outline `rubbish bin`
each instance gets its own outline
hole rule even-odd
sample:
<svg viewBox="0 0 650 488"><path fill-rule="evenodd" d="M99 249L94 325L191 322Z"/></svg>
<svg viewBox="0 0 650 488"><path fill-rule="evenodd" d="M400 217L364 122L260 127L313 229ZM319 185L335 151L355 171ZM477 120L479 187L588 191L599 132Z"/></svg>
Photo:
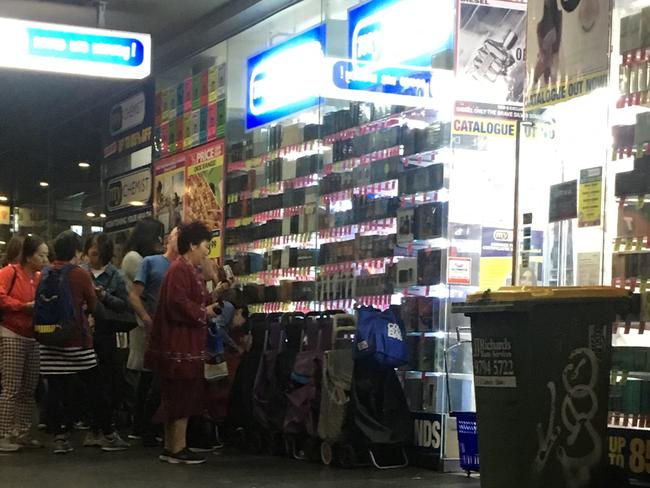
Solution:
<svg viewBox="0 0 650 488"><path fill-rule="evenodd" d="M608 287L565 288L507 287L496 291L470 296L466 303L452 305L453 312L467 314L471 319L474 375L476 398L482 488L592 488L599 485L607 469L607 428L608 394L611 357L611 326L618 314L623 314L627 307L627 291Z"/></svg>

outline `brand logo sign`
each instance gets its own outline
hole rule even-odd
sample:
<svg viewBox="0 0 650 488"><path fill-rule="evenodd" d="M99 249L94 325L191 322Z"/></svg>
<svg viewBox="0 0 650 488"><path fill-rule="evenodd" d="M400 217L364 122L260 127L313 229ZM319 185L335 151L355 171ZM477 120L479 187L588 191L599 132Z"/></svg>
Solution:
<svg viewBox="0 0 650 488"><path fill-rule="evenodd" d="M318 104L324 66L325 48L325 25L321 24L305 32L248 59L247 94L247 128L251 129L285 117Z"/></svg>
<svg viewBox="0 0 650 488"><path fill-rule="evenodd" d="M363 62L371 62L382 67L394 68L400 66L425 67L449 67L436 62L435 57L445 51L453 50L455 19L455 10L454 3L447 0L373 0L349 11L349 53L352 61L363 67Z"/></svg>
<svg viewBox="0 0 650 488"><path fill-rule="evenodd" d="M441 451L442 437L442 419L440 415L419 413L414 417L414 443L415 447L420 449L439 453Z"/></svg>
<svg viewBox="0 0 650 488"><path fill-rule="evenodd" d="M109 128L111 136L115 136L144 123L146 112L146 98L144 92L141 91L129 98L121 102L114 105L111 109L109 116Z"/></svg>
<svg viewBox="0 0 650 488"><path fill-rule="evenodd" d="M3 67L123 79L142 79L149 76L151 67L151 37L147 34L134 33L27 21L14 19L0 18L0 42L4 49L0 49L0 66Z"/></svg>
<svg viewBox="0 0 650 488"><path fill-rule="evenodd" d="M387 334L389 338L392 338L403 342L403 338L401 330L398 324L394 323L389 323L387 326Z"/></svg>
<svg viewBox="0 0 650 488"><path fill-rule="evenodd" d="M152 178L150 169L142 169L109 180L106 186L106 204L108 212L114 212L129 207L130 202L149 202L152 194Z"/></svg>

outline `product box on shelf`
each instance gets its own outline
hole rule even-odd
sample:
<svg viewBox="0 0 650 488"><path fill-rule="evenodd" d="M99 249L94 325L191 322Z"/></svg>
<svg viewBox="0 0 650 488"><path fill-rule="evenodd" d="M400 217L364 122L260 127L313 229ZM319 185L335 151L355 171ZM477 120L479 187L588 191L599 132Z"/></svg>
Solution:
<svg viewBox="0 0 650 488"><path fill-rule="evenodd" d="M650 142L650 112L642 112L637 114L636 118L636 122L634 136L634 141L635 145L640 145L644 143Z"/></svg>
<svg viewBox="0 0 650 488"><path fill-rule="evenodd" d="M285 146L295 145L299 144L303 142L303 134L305 125L301 123L290 125L283 128L282 134L282 144Z"/></svg>
<svg viewBox="0 0 650 488"><path fill-rule="evenodd" d="M321 126L320 124L306 124L303 129L303 137L304 141L311 141L316 140L320 138Z"/></svg>
<svg viewBox="0 0 650 488"><path fill-rule="evenodd" d="M414 238L414 218L415 208L401 208L396 211L397 223L397 235L396 240L398 245L405 246L413 242Z"/></svg>
<svg viewBox="0 0 650 488"><path fill-rule="evenodd" d="M613 146L615 150L619 148L629 148L633 147L637 143L635 142L636 136L636 125L620 125L612 127Z"/></svg>
<svg viewBox="0 0 650 488"><path fill-rule="evenodd" d="M441 302L439 298L433 297L417 297L418 315L418 330L423 332L436 331L440 330L440 310Z"/></svg>
<svg viewBox="0 0 650 488"><path fill-rule="evenodd" d="M629 16L623 17L620 22L620 52L625 53L643 47L641 22L642 24L642 14L640 12Z"/></svg>
<svg viewBox="0 0 650 488"><path fill-rule="evenodd" d="M429 374L425 373L421 383L422 391L422 410L433 413L438 412L443 410L444 400L445 395L443 386L445 380L434 374Z"/></svg>
<svg viewBox="0 0 650 488"><path fill-rule="evenodd" d="M418 281L418 258L405 258L389 266L387 272L388 279L396 289L405 288L417 285Z"/></svg>
<svg viewBox="0 0 650 488"><path fill-rule="evenodd" d="M421 336L418 351L418 371L444 371L444 353L443 340L433 336Z"/></svg>
<svg viewBox="0 0 650 488"><path fill-rule="evenodd" d="M431 286L439 284L441 280L442 250L438 249L424 249L418 251L417 255L418 267L417 266L418 274L417 283L421 286Z"/></svg>
<svg viewBox="0 0 650 488"><path fill-rule="evenodd" d="M422 167L411 167L399 174L399 193L403 195L412 195L416 193L423 192L436 191L442 188L444 184L444 164L440 163L434 164Z"/></svg>
<svg viewBox="0 0 650 488"><path fill-rule="evenodd" d="M416 207L414 215L415 222L414 227L414 235L416 240L424 240L442 237L446 226L447 218L447 202L433 202Z"/></svg>

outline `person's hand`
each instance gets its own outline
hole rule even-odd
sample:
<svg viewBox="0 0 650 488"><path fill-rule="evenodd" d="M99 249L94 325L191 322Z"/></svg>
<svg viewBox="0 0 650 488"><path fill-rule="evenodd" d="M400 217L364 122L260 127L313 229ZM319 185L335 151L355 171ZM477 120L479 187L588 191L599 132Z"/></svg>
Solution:
<svg viewBox="0 0 650 488"><path fill-rule="evenodd" d="M95 327L95 319L93 315L89 315L88 318L88 324L91 331L94 331Z"/></svg>
<svg viewBox="0 0 650 488"><path fill-rule="evenodd" d="M206 310L208 318L211 318L217 316L220 312L220 306L217 302L206 307Z"/></svg>
<svg viewBox="0 0 650 488"><path fill-rule="evenodd" d="M152 325L153 325L153 321L150 315L148 314L142 319L143 325L146 329L151 329Z"/></svg>

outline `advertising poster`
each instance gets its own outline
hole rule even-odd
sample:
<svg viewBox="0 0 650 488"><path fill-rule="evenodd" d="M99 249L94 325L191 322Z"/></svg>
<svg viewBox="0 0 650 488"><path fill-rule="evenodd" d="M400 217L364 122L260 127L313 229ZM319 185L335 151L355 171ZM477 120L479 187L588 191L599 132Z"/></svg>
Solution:
<svg viewBox="0 0 650 488"><path fill-rule="evenodd" d="M579 227L599 226L601 224L602 204L602 167L596 167L587 169L580 170L580 179L578 201L578 223Z"/></svg>
<svg viewBox="0 0 650 488"><path fill-rule="evenodd" d="M622 468L626 471L631 481L635 481L647 485L650 481L650 433L647 429L609 428L608 451L610 465Z"/></svg>
<svg viewBox="0 0 650 488"><path fill-rule="evenodd" d="M578 216L577 207L577 199L578 187L576 179L559 184L551 185L550 190L549 215L549 223L576 218Z"/></svg>
<svg viewBox="0 0 650 488"><path fill-rule="evenodd" d="M166 232L183 221L183 197L185 189L185 155L182 153L161 160L154 164L154 214L164 224Z"/></svg>
<svg viewBox="0 0 650 488"><path fill-rule="evenodd" d="M520 3L489 0L487 3L460 3L460 24L458 44L457 80L458 86L458 98L496 104L522 104L525 78L526 3Z"/></svg>
<svg viewBox="0 0 650 488"><path fill-rule="evenodd" d="M222 231L224 227L224 197L223 193L224 171L224 140L219 140L192 150L185 153L186 165L187 170L185 184L184 214L186 221L201 220L209 227L213 234L210 257L214 259L221 259L222 253Z"/></svg>
<svg viewBox="0 0 650 488"><path fill-rule="evenodd" d="M554 104L587 94L598 88L606 86L608 82L608 56L610 44L609 28L611 16L610 4L609 0L528 0L526 67L527 73L527 84L525 96L525 105L527 110Z"/></svg>

